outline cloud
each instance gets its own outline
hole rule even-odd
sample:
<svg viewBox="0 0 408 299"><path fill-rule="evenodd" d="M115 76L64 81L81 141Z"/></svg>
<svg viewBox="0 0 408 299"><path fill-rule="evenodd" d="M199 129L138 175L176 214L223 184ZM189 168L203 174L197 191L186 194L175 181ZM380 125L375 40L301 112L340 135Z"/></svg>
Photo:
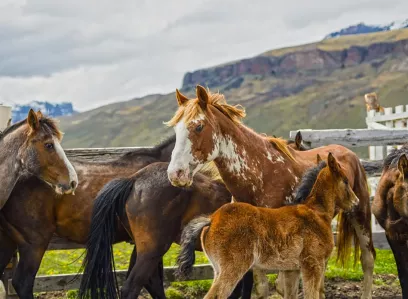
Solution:
<svg viewBox="0 0 408 299"><path fill-rule="evenodd" d="M117 2L106 0L73 1L19 0L0 0L0 102L13 103L23 103L34 100L61 101L72 101L77 109L90 109L106 104L152 93L164 93L173 91L180 86L185 72L259 54L270 49L314 41L321 38L330 32L361 21L379 24L406 17L402 13L408 11L407 1L353 0L334 1L314 0L307 1L293 0L280 1L270 0L245 1L237 0L201 0L197 1L177 0L170 1L160 0L124 0Z"/></svg>

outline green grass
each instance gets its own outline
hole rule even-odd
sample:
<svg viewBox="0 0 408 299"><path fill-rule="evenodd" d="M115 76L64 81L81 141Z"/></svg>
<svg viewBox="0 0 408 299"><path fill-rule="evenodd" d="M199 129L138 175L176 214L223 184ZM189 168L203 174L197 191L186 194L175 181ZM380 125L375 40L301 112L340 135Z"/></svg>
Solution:
<svg viewBox="0 0 408 299"><path fill-rule="evenodd" d="M47 251L44 257L38 274L42 275L78 273L83 259L83 249L76 250L65 250ZM206 292L211 285L212 280L204 280L200 281L180 282L171 283L170 287L166 291L167 297L172 299L189 298L194 298ZM357 263L356 267L349 266L344 269L337 265L335 259L334 253L329 262L326 273L326 278L342 278L346 280L358 281L362 279L363 275L360 262ZM377 258L375 263L374 274L380 275L387 274L397 275L396 265L391 250L383 250L377 249ZM128 265L128 261L132 251L132 246L126 243L121 243L114 246L114 252L117 269L126 270ZM173 245L164 257L164 266L175 266L179 249L179 245ZM196 252L196 264L204 264L209 263L202 252ZM75 298L76 291L69 291L66 298ZM381 285L385 283L380 277L373 282L377 285ZM275 283L276 275L269 275L269 279L272 284ZM352 255L350 261L354 260Z"/></svg>

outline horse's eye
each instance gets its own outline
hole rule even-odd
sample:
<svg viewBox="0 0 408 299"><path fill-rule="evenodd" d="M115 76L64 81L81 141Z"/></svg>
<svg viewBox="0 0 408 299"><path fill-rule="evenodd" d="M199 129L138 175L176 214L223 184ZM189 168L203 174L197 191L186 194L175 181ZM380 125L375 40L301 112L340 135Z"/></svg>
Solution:
<svg viewBox="0 0 408 299"><path fill-rule="evenodd" d="M45 143L45 147L50 150L54 149L54 144L52 143Z"/></svg>
<svg viewBox="0 0 408 299"><path fill-rule="evenodd" d="M195 131L199 133L200 132L203 130L203 126L204 125L200 124L196 127Z"/></svg>

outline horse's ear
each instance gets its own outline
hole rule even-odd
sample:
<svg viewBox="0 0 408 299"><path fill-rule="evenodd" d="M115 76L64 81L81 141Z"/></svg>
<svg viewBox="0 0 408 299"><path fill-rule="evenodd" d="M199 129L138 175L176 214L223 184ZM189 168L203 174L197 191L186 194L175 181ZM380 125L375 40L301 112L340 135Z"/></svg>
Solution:
<svg viewBox="0 0 408 299"><path fill-rule="evenodd" d="M332 173L339 174L340 171L340 167L334 156L333 157L332 153L329 153L328 158L328 164L330 169Z"/></svg>
<svg viewBox="0 0 408 299"><path fill-rule="evenodd" d="M207 106L209 97L208 96L207 90L203 87L199 85L197 85L196 88L196 94L199 101L199 103L202 109L205 110Z"/></svg>
<svg viewBox="0 0 408 299"><path fill-rule="evenodd" d="M43 116L43 115L41 111L39 109L37 112L37 116L39 119L44 117Z"/></svg>
<svg viewBox="0 0 408 299"><path fill-rule="evenodd" d="M178 103L179 106L183 106L189 99L185 96L177 89L176 90L176 96Z"/></svg>
<svg viewBox="0 0 408 299"><path fill-rule="evenodd" d="M320 155L318 153L317 156L317 164L320 164L322 161L322 159Z"/></svg>
<svg viewBox="0 0 408 299"><path fill-rule="evenodd" d="M402 155L401 155L398 161L398 168L400 172L404 179L405 176L408 175L408 160L406 155L404 154Z"/></svg>
<svg viewBox="0 0 408 299"><path fill-rule="evenodd" d="M302 135L301 135L300 131L298 131L295 137L295 143L297 148L301 148L302 139Z"/></svg>
<svg viewBox="0 0 408 299"><path fill-rule="evenodd" d="M29 114L28 112L27 122L31 129L35 131L36 130L39 128L39 121L37 115L32 108L31 110L30 108Z"/></svg>

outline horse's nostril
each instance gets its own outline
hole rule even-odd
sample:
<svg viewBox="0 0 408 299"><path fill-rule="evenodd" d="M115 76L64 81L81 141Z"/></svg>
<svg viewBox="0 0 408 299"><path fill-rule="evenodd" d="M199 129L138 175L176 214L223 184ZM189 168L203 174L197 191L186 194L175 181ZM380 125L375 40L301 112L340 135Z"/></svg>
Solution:
<svg viewBox="0 0 408 299"><path fill-rule="evenodd" d="M183 171L184 170L179 169L178 171L177 169L176 176L179 177L182 175Z"/></svg>
<svg viewBox="0 0 408 299"><path fill-rule="evenodd" d="M77 182L75 181L71 181L70 185L72 189L75 189L77 185Z"/></svg>

